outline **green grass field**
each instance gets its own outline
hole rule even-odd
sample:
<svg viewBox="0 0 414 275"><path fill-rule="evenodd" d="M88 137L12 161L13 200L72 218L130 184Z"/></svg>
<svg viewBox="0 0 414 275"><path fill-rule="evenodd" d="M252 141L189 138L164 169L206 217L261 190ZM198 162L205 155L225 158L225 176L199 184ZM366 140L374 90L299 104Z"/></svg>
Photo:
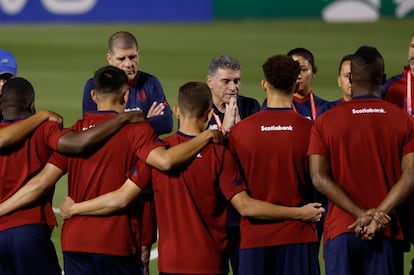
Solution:
<svg viewBox="0 0 414 275"><path fill-rule="evenodd" d="M242 84L241 93L257 99L261 102L265 97L260 87L262 76L261 66L269 55L282 54L295 47L306 47L314 53L316 64L319 70L313 83L313 91L321 97L332 100L340 98L340 92L336 84L336 79L338 63L343 55L354 52L360 45L369 45L377 47L384 57L386 64L386 73L390 76L401 72L402 66L407 63L407 50L414 20L403 20L387 19L376 23L354 24L327 24L319 20L309 21L294 20L286 21L262 21L226 22L199 24L173 24L97 25L0 25L1 47L14 52L19 64L19 75L29 79L35 87L37 93L36 105L38 109L50 109L62 114L65 119L65 126L71 126L81 115L82 92L85 82L97 68L106 64L105 56L107 40L111 33L120 30L127 30L135 34L139 40L141 51L141 70L154 74L160 79L171 106L176 104L176 93L179 86L188 81L204 81L209 62L214 55L229 54L238 58L242 66ZM66 177L60 181L56 189L55 206L59 206L66 189ZM53 235L59 253L60 251L59 236L60 228ZM152 264L152 274L157 274L156 260ZM407 267L412 255L407 253Z"/></svg>

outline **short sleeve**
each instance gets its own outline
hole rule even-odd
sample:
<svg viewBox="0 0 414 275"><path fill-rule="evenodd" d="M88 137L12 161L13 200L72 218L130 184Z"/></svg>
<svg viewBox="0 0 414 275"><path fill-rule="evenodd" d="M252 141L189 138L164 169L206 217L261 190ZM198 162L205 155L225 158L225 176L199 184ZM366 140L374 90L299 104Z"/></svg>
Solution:
<svg viewBox="0 0 414 275"><path fill-rule="evenodd" d="M146 164L144 160L138 160L137 164L131 169L127 175L128 178L132 181L142 190L143 190L150 184L151 180L151 170L152 168Z"/></svg>
<svg viewBox="0 0 414 275"><path fill-rule="evenodd" d="M219 179L221 191L228 201L236 194L246 190L246 186L241 176L238 165L235 159L231 153L226 148L223 153L223 158L222 167Z"/></svg>
<svg viewBox="0 0 414 275"><path fill-rule="evenodd" d="M324 141L324 139L321 127L322 126L321 119L317 119L314 123L311 129L310 139L308 149L308 155L315 155L313 154L322 155L328 158L329 152L329 150L327 145Z"/></svg>

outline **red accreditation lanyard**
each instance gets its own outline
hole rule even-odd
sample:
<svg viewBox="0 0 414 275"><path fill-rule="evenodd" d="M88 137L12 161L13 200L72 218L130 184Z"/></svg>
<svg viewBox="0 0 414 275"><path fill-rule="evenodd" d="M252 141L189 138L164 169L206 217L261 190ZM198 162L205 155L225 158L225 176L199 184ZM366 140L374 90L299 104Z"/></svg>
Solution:
<svg viewBox="0 0 414 275"><path fill-rule="evenodd" d="M316 118L316 108L314 100L313 92L311 91L309 95L310 95L310 101L312 117L312 120L315 120ZM296 107L295 107L293 103L292 102L292 107L293 111L297 113Z"/></svg>
<svg viewBox="0 0 414 275"><path fill-rule="evenodd" d="M213 113L213 116L217 124L219 130L224 131L222 132L227 132L225 128L224 130L224 128L220 119L220 118L217 114Z"/></svg>
<svg viewBox="0 0 414 275"><path fill-rule="evenodd" d="M316 118L316 108L314 100L313 92L311 90L310 95L310 101L312 116L312 120L315 120Z"/></svg>
<svg viewBox="0 0 414 275"><path fill-rule="evenodd" d="M412 75L411 70L409 70L407 74L407 107L407 113L410 115L412 115L412 100L411 98L412 96L411 79Z"/></svg>

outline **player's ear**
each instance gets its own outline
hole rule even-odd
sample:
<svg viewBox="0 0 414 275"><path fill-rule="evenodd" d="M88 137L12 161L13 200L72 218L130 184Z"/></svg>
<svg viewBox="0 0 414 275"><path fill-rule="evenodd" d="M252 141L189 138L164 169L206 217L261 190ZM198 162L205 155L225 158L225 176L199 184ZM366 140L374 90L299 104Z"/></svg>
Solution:
<svg viewBox="0 0 414 275"><path fill-rule="evenodd" d="M92 89L90 93L91 93L91 97L94 103L97 103L96 97L96 93L94 89Z"/></svg>
<svg viewBox="0 0 414 275"><path fill-rule="evenodd" d="M261 80L261 86L264 91L266 91L266 80Z"/></svg>
<svg viewBox="0 0 414 275"><path fill-rule="evenodd" d="M108 53L106 53L106 59L109 65L110 63L111 65L112 56Z"/></svg>
<svg viewBox="0 0 414 275"><path fill-rule="evenodd" d="M211 89L212 85L211 86L212 79L210 75L207 75L206 78L206 82L210 89Z"/></svg>
<svg viewBox="0 0 414 275"><path fill-rule="evenodd" d="M180 120L180 110L178 106L176 104L173 108L174 113L178 120L179 118Z"/></svg>
<svg viewBox="0 0 414 275"><path fill-rule="evenodd" d="M123 100L122 104L126 104L128 100L129 95L129 91L128 89L124 91L122 95Z"/></svg>
<svg viewBox="0 0 414 275"><path fill-rule="evenodd" d="M29 113L34 114L35 112L35 104L36 103L32 102L29 107L28 110L29 108Z"/></svg>

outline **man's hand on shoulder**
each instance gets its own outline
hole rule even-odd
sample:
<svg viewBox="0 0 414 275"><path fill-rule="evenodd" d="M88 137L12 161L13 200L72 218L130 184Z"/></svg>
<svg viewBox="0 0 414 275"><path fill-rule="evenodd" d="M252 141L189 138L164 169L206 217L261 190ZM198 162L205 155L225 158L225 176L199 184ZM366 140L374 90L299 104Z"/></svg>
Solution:
<svg viewBox="0 0 414 275"><path fill-rule="evenodd" d="M135 111L130 111L118 114L121 116L124 116L127 122L130 123L138 123L147 122L147 120L144 113L140 110L133 110Z"/></svg>
<svg viewBox="0 0 414 275"><path fill-rule="evenodd" d="M44 118L45 122L46 120L50 121L54 121L61 125L63 125L63 117L60 115L52 111L48 110L42 110L37 113L37 115L38 115L43 118Z"/></svg>
<svg viewBox="0 0 414 275"><path fill-rule="evenodd" d="M206 130L202 133L206 133L208 135L211 142L217 144L222 144L224 139L224 137L221 131L219 130Z"/></svg>

